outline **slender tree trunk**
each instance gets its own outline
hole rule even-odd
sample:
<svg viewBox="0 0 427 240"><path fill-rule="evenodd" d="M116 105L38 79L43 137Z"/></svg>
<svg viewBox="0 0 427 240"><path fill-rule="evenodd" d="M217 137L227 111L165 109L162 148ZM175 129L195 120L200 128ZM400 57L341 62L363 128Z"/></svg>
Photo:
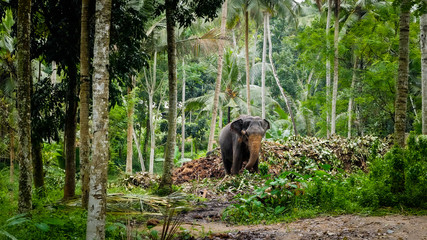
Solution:
<svg viewBox="0 0 427 240"><path fill-rule="evenodd" d="M43 197L45 192L44 191L44 177L43 170L42 149L42 139L39 138L33 133L31 140L32 142L32 155L33 177L34 185L36 192L36 193L39 197ZM38 72L38 81L42 80L41 79L41 61L39 61ZM33 90L33 85L31 82L31 96L32 98Z"/></svg>
<svg viewBox="0 0 427 240"><path fill-rule="evenodd" d="M257 39L258 29L255 29L254 38L254 47L253 45L254 50L252 60L252 66L251 64L252 68L255 64L255 60L257 56L256 55L257 51L256 47L257 43ZM251 84L253 85L255 80L253 77L251 80Z"/></svg>
<svg viewBox="0 0 427 240"><path fill-rule="evenodd" d="M340 0L335 0L335 14L334 35L334 79L333 83L332 100L331 122L331 135L334 135L336 130L336 106L337 98L339 71L338 73L339 67L339 51L338 47L339 41L339 16Z"/></svg>
<svg viewBox="0 0 427 240"><path fill-rule="evenodd" d="M326 101L327 107L326 120L327 136L329 139L330 133L330 115L329 111L331 104L330 106L331 101L330 97L331 77L331 64L329 56L329 53L328 53L326 57ZM332 14L332 0L327 0L328 2L327 22L326 25L326 39L327 51L329 52L330 46L329 38L330 26L331 18Z"/></svg>
<svg viewBox="0 0 427 240"><path fill-rule="evenodd" d="M149 122L150 128L150 152L149 169L149 173L152 174L153 174L154 168L155 142L154 122L153 109L153 97L154 93L150 91L149 96L149 118L150 124Z"/></svg>
<svg viewBox="0 0 427 240"><path fill-rule="evenodd" d="M177 106L177 84L176 61L175 29L175 25L174 12L175 6L173 0L166 0L165 4L166 6L167 49L168 57L168 69L169 91L169 100L168 123L168 135L166 144L165 159L163 169L163 173L161 181L159 188L165 190L170 191L172 186L172 172L174 156L174 152L176 144L176 128Z"/></svg>
<svg viewBox="0 0 427 240"><path fill-rule="evenodd" d="M218 111L219 99L219 95L221 87L222 75L223 61L224 47L222 43L221 43L218 48L218 59L217 76L216 80L214 98L211 121L209 138L207 151L212 151L215 135L215 129ZM221 39L225 38L225 27L227 16L227 0L225 0L222 7L221 31ZM247 79L247 84L248 82L248 77Z"/></svg>
<svg viewBox="0 0 427 240"><path fill-rule="evenodd" d="M144 139L143 148L142 152L143 152L144 159L150 159L150 157L148 151L148 144L151 132L150 125L150 118L149 116L146 120L145 125L146 125L146 129L144 133ZM149 166L150 165L146 165L146 168L149 168ZM149 162L147 163L149 164Z"/></svg>
<svg viewBox="0 0 427 240"><path fill-rule="evenodd" d="M87 210L89 189L89 175L90 153L89 117L90 77L89 67L90 69L89 44L89 30L88 26L89 16L89 6L90 0L82 0L81 31L80 56L80 149L79 153L80 163L81 185L82 197L82 206Z"/></svg>
<svg viewBox="0 0 427 240"><path fill-rule="evenodd" d="M352 76L351 91L349 99L348 110L348 138L351 138L352 120L352 112L353 100L354 96L353 96L355 88L355 83L357 79L356 70L357 72L357 64L358 60L354 53L354 56L353 71Z"/></svg>
<svg viewBox="0 0 427 240"><path fill-rule="evenodd" d="M421 84L422 92L422 116L421 114L422 122L422 134L427 135L427 14L423 14L420 18L420 24L421 32L420 30L421 37L420 35L421 51L421 62L422 72L421 70L422 76Z"/></svg>
<svg viewBox="0 0 427 240"><path fill-rule="evenodd" d="M184 58L183 59L182 65L183 69L183 74L182 93L182 117L182 140L181 153L181 157L182 161L184 160L185 146L185 85L186 81L185 68L184 70L185 65Z"/></svg>
<svg viewBox="0 0 427 240"><path fill-rule="evenodd" d="M109 70L108 72L109 58L110 24L111 16L111 0L96 0L96 12L94 50L93 67L94 65L93 82L93 146L92 150L93 156L90 171L90 187L88 209L88 213L86 239L105 239L106 198L107 186L107 175L109 155L109 141L108 137L109 113L108 109L109 89Z"/></svg>
<svg viewBox="0 0 427 240"><path fill-rule="evenodd" d="M52 84L56 84L56 80L57 70L56 62L54 61L53 60L51 64L52 66L51 82Z"/></svg>
<svg viewBox="0 0 427 240"><path fill-rule="evenodd" d="M250 81L249 76L250 78L249 67L249 13L247 9L246 8L245 15L245 46L246 66L246 77L247 97L247 114L250 115L251 115L250 106Z"/></svg>
<svg viewBox="0 0 427 240"><path fill-rule="evenodd" d="M15 144L14 140L15 136L14 137L14 132L11 127L9 132L10 140L10 182L13 183L14 181L14 168L15 150Z"/></svg>
<svg viewBox="0 0 427 240"><path fill-rule="evenodd" d="M77 78L76 73L77 69L73 64L69 64L68 68L69 82L67 95L67 99L68 105L66 110L65 127L64 137L65 147L65 176L64 195L64 199L69 199L75 196L76 174L76 133L77 111Z"/></svg>
<svg viewBox="0 0 427 240"><path fill-rule="evenodd" d="M410 21L410 13L411 1L407 0L402 0L401 5L401 12L399 26L400 24L399 51L399 59L398 76L396 84L395 114L395 131L394 129L395 137L395 143L401 147L405 147L405 139L406 117L407 106L408 88L409 64L409 43Z"/></svg>
<svg viewBox="0 0 427 240"><path fill-rule="evenodd" d="M155 147L155 128L154 123L153 104L153 100L155 88L155 85L157 81L156 73L157 71L157 51L154 52L153 70L152 83L149 92L149 118L150 138L150 152L149 169L149 173L152 174L154 173L154 169ZM148 83L147 81L147 85L149 85Z"/></svg>
<svg viewBox="0 0 427 240"><path fill-rule="evenodd" d="M137 150L138 154L138 158L140 162L141 167L141 171L144 172L146 171L144 162L143 158L144 160L140 147L139 142L136 135L135 131L133 131L133 139L135 143Z"/></svg>
<svg viewBox="0 0 427 240"><path fill-rule="evenodd" d="M264 17L264 36L263 41L262 60L262 65L261 84L261 92L262 90L261 96L262 114L262 118L265 119L265 86L266 66L266 58L267 38L267 20L268 16L266 15L269 13L265 12L263 13Z"/></svg>
<svg viewBox="0 0 427 240"><path fill-rule="evenodd" d="M133 100L134 96L133 91L133 79L134 77L132 75L132 88L130 87L127 88L128 97L127 104L127 116L128 120L127 135L127 147L126 168L126 174L131 175L132 173L132 168L133 150L133 146L132 137L134 129L133 128L133 117L134 107Z"/></svg>
<svg viewBox="0 0 427 240"><path fill-rule="evenodd" d="M18 104L17 108L18 112L18 129L19 145L18 158L20 170L19 183L18 212L22 213L29 212L32 208L32 181L31 138L31 87L31 75L30 44L31 22L31 0L18 0L17 43L17 57L18 67L17 71L18 81L18 89L17 94Z"/></svg>
<svg viewBox="0 0 427 240"><path fill-rule="evenodd" d="M220 107L219 110L219 120L218 125L219 131L220 133L223 127L223 123L222 125L223 119L223 114L222 107Z"/></svg>
<svg viewBox="0 0 427 240"><path fill-rule="evenodd" d="M298 134L294 117L290 103L289 99L281 85L274 66L272 55L272 43L271 38L270 25L269 21L270 17L269 13L267 13L267 25L266 23L267 28L267 32L269 48L269 57L270 63L272 70L277 86L278 86L283 98L284 98L288 111L292 121L294 133L295 135L299 135Z"/></svg>

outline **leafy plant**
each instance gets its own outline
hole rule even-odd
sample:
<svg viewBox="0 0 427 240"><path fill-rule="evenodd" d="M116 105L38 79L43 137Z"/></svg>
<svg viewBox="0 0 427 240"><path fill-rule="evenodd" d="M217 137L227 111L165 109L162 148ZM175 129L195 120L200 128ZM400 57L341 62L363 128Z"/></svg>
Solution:
<svg viewBox="0 0 427 240"><path fill-rule="evenodd" d="M29 220L26 216L26 214L19 214L7 220L0 228L0 235L2 235L8 238L15 240L17 240L17 238L8 232L7 233L6 228L14 226L18 226L24 223L29 221Z"/></svg>

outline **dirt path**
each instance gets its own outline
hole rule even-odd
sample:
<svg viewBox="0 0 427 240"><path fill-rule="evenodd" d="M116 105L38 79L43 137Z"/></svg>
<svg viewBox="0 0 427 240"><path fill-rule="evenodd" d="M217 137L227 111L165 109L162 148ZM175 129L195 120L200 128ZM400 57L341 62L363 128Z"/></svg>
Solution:
<svg viewBox="0 0 427 240"><path fill-rule="evenodd" d="M427 216L408 216L394 215L378 217L365 217L353 215L344 215L335 217L321 217L310 219L299 220L291 223L281 223L273 225L233 226L217 221L212 222L204 220L199 220L192 223L186 223L182 227L188 230L199 239L284 239L302 239L306 240L323 239L390 239L427 240ZM209 233L210 237L205 237Z"/></svg>
<svg viewBox="0 0 427 240"><path fill-rule="evenodd" d="M298 220L291 223L282 223L270 225L261 225L241 226L228 224L221 221L221 213L230 202L212 200L201 204L196 210L185 213L182 228L187 230L197 239L227 239L256 240L275 239L294 240L298 239L303 240L316 240L320 239L325 240L345 239L358 240L372 239L419 240L427 240L427 216L406 216L402 215L374 216L369 217L354 215L346 215L331 217L329 216ZM158 230L161 230L161 226L157 226Z"/></svg>

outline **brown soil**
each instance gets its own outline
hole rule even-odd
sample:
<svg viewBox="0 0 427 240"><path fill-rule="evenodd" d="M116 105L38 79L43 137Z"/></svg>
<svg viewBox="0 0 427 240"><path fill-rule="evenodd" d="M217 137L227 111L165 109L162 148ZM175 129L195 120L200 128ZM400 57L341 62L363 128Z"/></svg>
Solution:
<svg viewBox="0 0 427 240"><path fill-rule="evenodd" d="M363 240L379 239L414 240L427 240L427 216L410 216L398 215L376 216L343 215L339 216L325 216L309 219L302 219L289 223L282 223L267 225L233 225L221 221L221 212L231 203L213 200L200 204L199 208L184 214L184 223L180 226L190 232L192 239L212 240L223 239L258 240L270 239L299 240L330 240L340 239ZM158 226L154 229L161 231L162 226Z"/></svg>
<svg viewBox="0 0 427 240"><path fill-rule="evenodd" d="M394 215L378 217L365 217L353 215L343 215L335 217L320 217L312 219L306 219L300 220L290 223L283 223L271 225L235 226L225 224L221 222L191 223L184 224L182 227L190 231L198 239L245 239L249 240L262 239L299 239L303 240L326 239L390 239L427 240L427 216L408 216Z"/></svg>

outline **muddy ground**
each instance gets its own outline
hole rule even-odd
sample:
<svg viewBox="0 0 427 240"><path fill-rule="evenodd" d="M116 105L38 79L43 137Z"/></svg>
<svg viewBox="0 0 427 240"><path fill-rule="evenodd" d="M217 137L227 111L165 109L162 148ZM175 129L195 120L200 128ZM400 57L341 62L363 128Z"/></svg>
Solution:
<svg viewBox="0 0 427 240"><path fill-rule="evenodd" d="M256 240L274 239L295 240L331 240L340 239L369 240L373 239L418 240L427 240L427 216L410 216L398 215L376 216L343 215L339 216L325 216L309 219L302 219L289 223L282 223L267 225L233 225L221 221L221 213L230 203L213 200L201 204L197 209L184 214L184 221L181 227L190 232L190 235L197 239L205 240L210 239L214 240L219 239ZM154 228L161 232L161 225Z"/></svg>

